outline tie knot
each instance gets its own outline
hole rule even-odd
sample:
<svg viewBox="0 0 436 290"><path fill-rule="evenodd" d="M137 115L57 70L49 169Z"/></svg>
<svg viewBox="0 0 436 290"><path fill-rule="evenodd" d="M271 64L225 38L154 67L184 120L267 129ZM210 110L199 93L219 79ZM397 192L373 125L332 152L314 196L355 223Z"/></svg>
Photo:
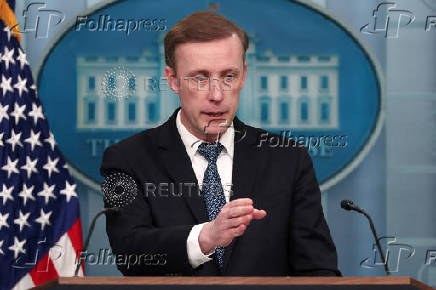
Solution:
<svg viewBox="0 0 436 290"><path fill-rule="evenodd" d="M219 155L224 147L220 142L212 142L208 143L204 142L198 147L198 151L209 163L212 162L216 162L217 159Z"/></svg>

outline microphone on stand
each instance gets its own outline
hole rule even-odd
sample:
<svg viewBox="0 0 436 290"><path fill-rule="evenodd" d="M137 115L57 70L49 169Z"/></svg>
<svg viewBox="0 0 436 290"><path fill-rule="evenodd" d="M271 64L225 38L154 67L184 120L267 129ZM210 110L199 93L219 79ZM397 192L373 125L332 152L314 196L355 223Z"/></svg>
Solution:
<svg viewBox="0 0 436 290"><path fill-rule="evenodd" d="M98 212L93 219L91 223L85 243L81 252L86 252L95 227L96 222L101 215L106 214L119 214L123 208L131 203L136 197L138 193L137 185L134 179L129 175L123 172L113 172L106 176L104 181L101 185L105 207L105 208ZM80 261L77 265L74 276L77 276L82 263L81 258Z"/></svg>
<svg viewBox="0 0 436 290"><path fill-rule="evenodd" d="M341 203L341 207L346 210L351 211L349 210L355 211L364 215L368 219L372 233L375 239L377 247L380 253L381 258L384 264L384 268L387 276L390 276L390 271L381 246L376 231L374 224L369 214L361 208L354 204L353 201L349 200L342 200Z"/></svg>

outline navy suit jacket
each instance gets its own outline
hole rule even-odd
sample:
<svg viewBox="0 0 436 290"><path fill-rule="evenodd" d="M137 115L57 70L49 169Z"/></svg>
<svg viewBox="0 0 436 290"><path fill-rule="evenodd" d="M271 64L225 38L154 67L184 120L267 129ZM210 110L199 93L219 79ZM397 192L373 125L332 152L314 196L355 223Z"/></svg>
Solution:
<svg viewBox="0 0 436 290"><path fill-rule="evenodd" d="M242 236L236 238L225 249L223 272L219 271L215 259L193 269L188 260L186 242L192 226L208 221L204 201L198 190L197 181L184 145L176 127L177 109L170 118L161 126L143 131L109 147L105 150L100 171L103 177L113 171L122 171L132 176L138 185L139 193L135 200L116 215L107 215L106 228L112 250L118 257L117 268L125 275L154 275L249 276L340 275L337 265L337 253L323 214L319 189L311 160L304 147L297 146L292 142L289 146L275 147L261 140L277 135L244 124L236 116L234 120L235 136L231 200L248 197L253 200L255 208L266 210L267 216L261 220L253 220ZM129 257L132 263L128 263L122 257ZM152 193L153 185L157 189Z"/></svg>

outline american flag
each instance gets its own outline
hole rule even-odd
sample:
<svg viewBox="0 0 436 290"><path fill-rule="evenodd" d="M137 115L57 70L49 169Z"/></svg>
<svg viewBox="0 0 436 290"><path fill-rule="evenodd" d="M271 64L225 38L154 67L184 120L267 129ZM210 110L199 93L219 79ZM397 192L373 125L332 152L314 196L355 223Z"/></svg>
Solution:
<svg viewBox="0 0 436 290"><path fill-rule="evenodd" d="M20 48L20 37L13 11L14 0L0 0L0 150L0 289L26 289L60 276L73 276L76 265L76 255L82 248L82 237L79 213L79 206L75 183L57 146L44 114L24 51ZM83 267L79 274L83 275Z"/></svg>

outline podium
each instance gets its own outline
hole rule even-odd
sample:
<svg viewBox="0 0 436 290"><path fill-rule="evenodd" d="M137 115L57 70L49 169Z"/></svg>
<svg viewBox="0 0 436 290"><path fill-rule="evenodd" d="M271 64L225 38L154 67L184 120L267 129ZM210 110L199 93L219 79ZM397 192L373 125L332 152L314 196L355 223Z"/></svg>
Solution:
<svg viewBox="0 0 436 290"><path fill-rule="evenodd" d="M409 277L238 277L234 276L228 277L186 277L161 276L157 277L62 277L52 280L33 289L69 289L103 289L153 289L164 290L168 289L187 290L219 290L223 289L242 290L250 290L254 289L258 290L293 289L359 289L383 290L388 289L396 290L417 289L434 289L424 284Z"/></svg>

